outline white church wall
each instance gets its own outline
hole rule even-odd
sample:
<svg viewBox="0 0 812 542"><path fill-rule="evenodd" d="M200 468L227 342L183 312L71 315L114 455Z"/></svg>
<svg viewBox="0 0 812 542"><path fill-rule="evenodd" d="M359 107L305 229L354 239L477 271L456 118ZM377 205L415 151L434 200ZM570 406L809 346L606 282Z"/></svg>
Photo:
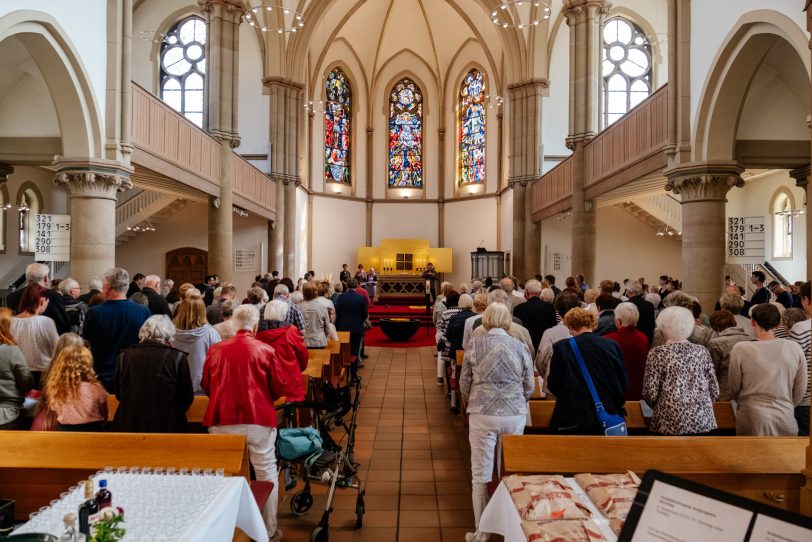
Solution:
<svg viewBox="0 0 812 542"><path fill-rule="evenodd" d="M604 279L610 279L620 282L627 278L645 277L650 285L656 276L666 274L679 278L683 276L681 242L657 236L656 231L647 226L618 206L598 208L597 223L597 232L596 277L586 277L590 285ZM575 274L581 271L572 269Z"/></svg>
<svg viewBox="0 0 812 542"><path fill-rule="evenodd" d="M374 203L372 217L372 246L378 246L383 238L405 238L428 239L431 247L438 247L438 223L439 219L437 205L433 203Z"/></svg>
<svg viewBox="0 0 812 542"><path fill-rule="evenodd" d="M500 221L501 227L501 232L500 246L499 250L506 251L512 251L513 221L513 198L512 189L509 188L501 194L501 209L500 216L496 217ZM495 245L493 248L489 247L489 249L496 250Z"/></svg>
<svg viewBox="0 0 812 542"><path fill-rule="evenodd" d="M556 278L556 286L562 289L566 277L572 275L571 264L571 249L572 219L568 217L560 221L556 215L541 222L541 240L542 274L553 274Z"/></svg>
<svg viewBox="0 0 812 542"><path fill-rule="evenodd" d="M691 2L691 11L690 85L691 89L691 122L695 122L698 105L708 77L720 48L738 20L748 12L756 10L769 10L778 12L790 18L797 26L792 32L797 32L800 28L808 38L806 30L806 18L802 4L794 0L776 0L766 3L762 0L716 0L712 2Z"/></svg>
<svg viewBox="0 0 812 542"><path fill-rule="evenodd" d="M556 30L550 55L548 96L543 99L542 141L545 156L556 157L568 156L572 152L564 146L569 128L569 28L563 20ZM545 173L559 162L560 158L551 159L543 162L543 172Z"/></svg>
<svg viewBox="0 0 812 542"><path fill-rule="evenodd" d="M49 89L34 61L30 58L17 68L25 72L14 87L7 92L0 103L0 137L60 137L61 131L53 100Z"/></svg>
<svg viewBox="0 0 812 542"><path fill-rule="evenodd" d="M357 247L365 246L366 228L365 222L366 212L366 203L362 201L344 200L315 196L313 203L313 261L311 267L319 277L323 274L332 274L333 281L337 281L342 264L347 264L352 270L357 264Z"/></svg>
<svg viewBox="0 0 812 542"><path fill-rule="evenodd" d="M244 23L240 27L239 76L239 104L238 113L239 131L241 139L240 145L235 151L241 154L267 154L269 150L268 142L269 134L269 97L263 94L264 87L262 82L263 74L263 62L258 40L254 28ZM263 166L256 163L263 171L268 171L267 163Z"/></svg>
<svg viewBox="0 0 812 542"><path fill-rule="evenodd" d="M309 268L308 255L308 230L309 216L308 195L306 191L300 187L296 191L296 207L297 211L296 216L295 243L295 263L296 277L302 277Z"/></svg>
<svg viewBox="0 0 812 542"><path fill-rule="evenodd" d="M186 0L147 0L140 4L133 14L132 61L131 71L133 80L151 93L158 94L158 83L160 43L162 39L161 33L165 32L173 25L184 17L194 13L200 14L200 10L194 1Z"/></svg>
<svg viewBox="0 0 812 542"><path fill-rule="evenodd" d="M793 250L791 259L777 259L773 257L773 217L770 207L774 195L779 188L786 188L793 196L796 210L804 208L804 191L796 187L794 181L785 170L777 170L747 181L743 188L728 191L726 210L726 216L763 217L766 231L764 256L756 258L742 258L728 257L727 262L733 264L769 262L790 281L803 280L806 274L806 225L805 214L793 218Z"/></svg>
<svg viewBox="0 0 812 542"><path fill-rule="evenodd" d="M101 133L104 133L104 117L106 95L107 59L107 0L85 0L79 10L74 2L56 2L52 0L29 0L25 2L0 2L0 18L20 9L41 12L48 15L64 32L63 37L75 51L79 63L82 67L90 83L99 114L98 119L101 124Z"/></svg>
<svg viewBox="0 0 812 542"><path fill-rule="evenodd" d="M189 203L188 205L156 226L156 232L138 234L136 237L116 248L116 265L125 268L132 275L138 272L146 274L155 273L165 279L166 273L166 253L182 247L192 247L208 251L207 209L205 205L197 203ZM256 253L256 269L236 272L232 269L228 271L217 271L223 279L233 281L240 295L247 291L257 274L268 270L262 269L261 254L261 245L268 242L267 220L251 213L248 217L233 216L233 249L254 250Z"/></svg>
<svg viewBox="0 0 812 542"><path fill-rule="evenodd" d="M497 206L495 198L485 198L466 201L459 201L445 204L444 210L445 246L452 249L453 273L443 275L445 279L455 284L471 281L471 266L470 253L480 245L495 251L496 239Z"/></svg>

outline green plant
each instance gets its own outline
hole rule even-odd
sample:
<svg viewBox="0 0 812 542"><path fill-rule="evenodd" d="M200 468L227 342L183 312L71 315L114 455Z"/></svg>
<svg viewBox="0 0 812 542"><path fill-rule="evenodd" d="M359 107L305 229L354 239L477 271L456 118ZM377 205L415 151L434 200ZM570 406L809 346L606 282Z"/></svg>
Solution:
<svg viewBox="0 0 812 542"><path fill-rule="evenodd" d="M100 519L92 524L91 535L88 542L117 542L123 539L126 533L126 529L122 525L124 522L124 511L120 508L106 508L99 513Z"/></svg>

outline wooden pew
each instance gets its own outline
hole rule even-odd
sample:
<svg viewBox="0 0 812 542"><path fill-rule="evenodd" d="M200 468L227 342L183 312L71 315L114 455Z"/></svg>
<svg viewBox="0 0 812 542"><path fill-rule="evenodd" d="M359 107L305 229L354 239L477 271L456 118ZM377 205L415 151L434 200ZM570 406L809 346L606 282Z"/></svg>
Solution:
<svg viewBox="0 0 812 542"><path fill-rule="evenodd" d="M314 372L316 371L318 367L322 367L320 372L317 377L313 374L308 374L312 378L319 378L328 379L335 375L332 374L331 361L331 352L325 349L312 349L308 351L308 367L305 372L311 371L311 365Z"/></svg>
<svg viewBox="0 0 812 542"><path fill-rule="evenodd" d="M326 350L330 352L331 368L331 374L339 374L344 365L343 355L341 349L341 344L339 341L335 341L328 339Z"/></svg>
<svg viewBox="0 0 812 542"><path fill-rule="evenodd" d="M799 491L805 480L801 472L805 467L805 450L810 440L802 437L670 437L648 436L609 437L599 436L513 435L503 437L503 474L540 474L621 473L631 469L640 475L651 469L656 469L774 506L798 512L799 507ZM777 501L783 495L783 504Z"/></svg>
<svg viewBox="0 0 812 542"><path fill-rule="evenodd" d="M337 334L339 338L340 350L343 367L348 367L352 362L352 356L350 342L350 332L342 331L338 331Z"/></svg>
<svg viewBox="0 0 812 542"><path fill-rule="evenodd" d="M547 430L556 401L539 400L529 402L532 423L531 428L535 430ZM644 432L648 430L650 418L644 418L641 406L639 401L629 401L624 404L627 411L626 421L628 430L632 432ZM735 432L735 416L730 402L717 402L713 404L717 422L718 430L726 432Z"/></svg>
<svg viewBox="0 0 812 542"><path fill-rule="evenodd" d="M187 421L191 424L201 424L210 400L207 396L195 396L192 404L186 412ZM119 406L119 402L115 395L109 395L107 400L108 410L108 421L112 421Z"/></svg>
<svg viewBox="0 0 812 542"><path fill-rule="evenodd" d="M107 466L222 469L229 475L249 477L249 461L245 437L241 435L101 433L49 432L25 431L0 431L0 486L4 498L16 499L15 515L18 520L25 520L31 512L47 505L70 487Z"/></svg>

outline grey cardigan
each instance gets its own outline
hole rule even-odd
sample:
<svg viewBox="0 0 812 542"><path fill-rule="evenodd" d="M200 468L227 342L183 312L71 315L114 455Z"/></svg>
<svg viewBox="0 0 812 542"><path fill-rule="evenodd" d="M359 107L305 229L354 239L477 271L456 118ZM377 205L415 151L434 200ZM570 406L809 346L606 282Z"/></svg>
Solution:
<svg viewBox="0 0 812 542"><path fill-rule="evenodd" d="M12 345L0 344L0 425L11 423L17 418L26 393L33 387L33 377L19 347Z"/></svg>

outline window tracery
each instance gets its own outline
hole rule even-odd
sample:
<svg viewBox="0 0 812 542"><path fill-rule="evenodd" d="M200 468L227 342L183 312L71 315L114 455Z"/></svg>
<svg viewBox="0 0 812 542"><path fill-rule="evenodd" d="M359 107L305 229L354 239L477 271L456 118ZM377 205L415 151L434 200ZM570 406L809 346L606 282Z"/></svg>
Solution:
<svg viewBox="0 0 812 542"><path fill-rule="evenodd" d="M205 48L207 31L205 21L197 16L190 16L173 26L163 39L160 55L160 96L162 100L199 127L203 126L204 98L204 84L206 68Z"/></svg>
<svg viewBox="0 0 812 542"><path fill-rule="evenodd" d="M388 151L389 155L388 188L423 188L423 99L421 89L411 80L405 77L392 88L389 98L390 113L389 122L389 140Z"/></svg>
<svg viewBox="0 0 812 542"><path fill-rule="evenodd" d="M458 185L462 186L485 183L485 149L486 127L485 86L483 76L478 70L474 69L467 74L461 85L459 99L459 143L460 161Z"/></svg>
<svg viewBox="0 0 812 542"><path fill-rule="evenodd" d="M326 97L324 137L325 167L325 181L351 184L351 172L350 168L351 150L351 121L352 111L351 107L352 91L346 76L341 69L335 68L328 74L326 84Z"/></svg>
<svg viewBox="0 0 812 542"><path fill-rule="evenodd" d="M644 32L636 25L622 17L615 17L606 22L603 31L603 126L607 127L621 117L651 94L652 80L652 61L651 46Z"/></svg>

